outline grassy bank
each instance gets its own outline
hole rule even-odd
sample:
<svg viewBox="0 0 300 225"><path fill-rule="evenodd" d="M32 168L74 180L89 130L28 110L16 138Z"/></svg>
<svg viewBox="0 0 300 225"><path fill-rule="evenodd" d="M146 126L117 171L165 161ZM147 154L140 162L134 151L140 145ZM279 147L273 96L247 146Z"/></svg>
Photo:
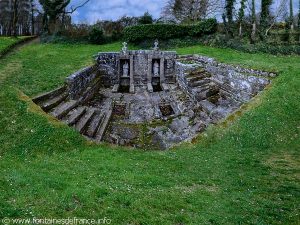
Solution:
<svg viewBox="0 0 300 225"><path fill-rule="evenodd" d="M33 38L34 37L28 36L22 36L18 37L0 37L0 58L7 53L10 49L23 42L29 40Z"/></svg>
<svg viewBox="0 0 300 225"><path fill-rule="evenodd" d="M183 144L176 149L163 152L126 149L105 144L98 146L89 143L73 130L48 116L30 101L30 97L52 89L62 84L66 76L80 68L92 63L92 55L100 51L119 51L121 47L120 43L101 46L83 45L36 44L28 46L0 61L0 156L0 217L24 218L35 217L65 218L70 217L95 218L109 217L114 224L299 224L300 175L300 162L299 158L300 136L300 57L279 57L263 54L245 54L229 50L198 46L176 49L179 54L197 53L214 57L220 61L260 69L279 72L279 77L273 80L272 85L224 123L211 127L192 144Z"/></svg>

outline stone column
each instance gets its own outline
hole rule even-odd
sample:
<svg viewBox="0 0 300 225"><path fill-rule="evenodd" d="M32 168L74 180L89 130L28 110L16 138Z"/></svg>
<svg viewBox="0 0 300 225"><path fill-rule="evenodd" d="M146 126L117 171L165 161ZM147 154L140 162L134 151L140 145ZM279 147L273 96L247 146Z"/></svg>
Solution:
<svg viewBox="0 0 300 225"><path fill-rule="evenodd" d="M161 84L165 82L164 66L164 58L163 56L160 60L160 82Z"/></svg>
<svg viewBox="0 0 300 225"><path fill-rule="evenodd" d="M152 62L152 57L149 53L148 58L148 67L147 82L147 88L149 92L153 92L152 81L152 65L153 67Z"/></svg>
<svg viewBox="0 0 300 225"><path fill-rule="evenodd" d="M130 58L130 93L135 93L134 82L134 68L133 55L131 55Z"/></svg>

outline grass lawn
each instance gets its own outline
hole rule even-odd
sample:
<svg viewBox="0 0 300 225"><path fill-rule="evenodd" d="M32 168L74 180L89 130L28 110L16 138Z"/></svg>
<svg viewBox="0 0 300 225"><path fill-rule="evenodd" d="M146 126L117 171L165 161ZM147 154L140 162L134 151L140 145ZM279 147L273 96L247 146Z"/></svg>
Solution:
<svg viewBox="0 0 300 225"><path fill-rule="evenodd" d="M10 37L0 37L0 54L1 56L1 52L5 50L9 47L21 41L25 38L26 38L25 36L23 37L16 37L18 38Z"/></svg>
<svg viewBox="0 0 300 225"><path fill-rule="evenodd" d="M62 84L66 76L82 67L92 63L92 55L100 51L120 51L121 43L99 46L85 45L35 44L24 47L21 51L0 60L0 199L0 217L25 218L65 218L70 217L93 218L110 218L113 224L198 224L300 224L300 155L300 56L280 57L263 54L245 54L230 50L198 46L176 49L179 54L197 53L214 57L223 62L278 72L279 75L266 90L221 124L211 127L192 144L183 144L178 148L167 151L148 151L128 149L104 144L99 146L89 143L74 130L50 117L30 101L30 97L52 89Z"/></svg>

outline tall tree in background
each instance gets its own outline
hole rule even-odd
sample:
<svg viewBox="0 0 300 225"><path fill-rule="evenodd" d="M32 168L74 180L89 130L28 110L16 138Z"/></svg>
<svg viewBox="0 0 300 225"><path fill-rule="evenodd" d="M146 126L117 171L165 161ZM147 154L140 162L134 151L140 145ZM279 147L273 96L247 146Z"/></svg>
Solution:
<svg viewBox="0 0 300 225"><path fill-rule="evenodd" d="M51 34L57 31L58 27L56 25L57 20L61 17L63 18L62 21L64 21L64 19L67 14L71 14L75 12L78 8L82 7L87 4L90 0L86 0L81 4L75 7L71 6L69 11L66 10L67 6L70 4L71 0L39 0L39 1L43 8L44 12L43 18L43 22L44 30L48 32L48 34Z"/></svg>
<svg viewBox="0 0 300 225"><path fill-rule="evenodd" d="M35 19L36 5L35 0L30 0L31 17L31 35L34 35L35 33Z"/></svg>
<svg viewBox="0 0 300 225"><path fill-rule="evenodd" d="M252 26L251 39L251 43L254 43L256 38L256 29L257 25L256 16L256 9L255 0L251 0L251 20Z"/></svg>
<svg viewBox="0 0 300 225"><path fill-rule="evenodd" d="M293 5L293 0L290 0L290 14L289 19L290 27L293 32L294 29L294 20Z"/></svg>
<svg viewBox="0 0 300 225"><path fill-rule="evenodd" d="M270 23L270 7L272 4L273 0L261 0L261 9L260 22L261 32L260 36L263 40L264 36L262 35L264 34L267 28Z"/></svg>
<svg viewBox="0 0 300 225"><path fill-rule="evenodd" d="M139 18L138 23L141 24L151 24L153 23L153 19L152 15L148 12L145 12L144 15Z"/></svg>
<svg viewBox="0 0 300 225"><path fill-rule="evenodd" d="M299 0L298 9L298 28L300 31L300 0ZM300 34L299 36L299 44L300 42Z"/></svg>
<svg viewBox="0 0 300 225"><path fill-rule="evenodd" d="M17 0L13 0L13 12L12 27L12 34L13 36L17 36L17 27L18 15L19 1Z"/></svg>
<svg viewBox="0 0 300 225"><path fill-rule="evenodd" d="M43 22L45 31L49 32L47 33L50 34L51 34L56 31L56 22L60 14L64 13L65 8L69 5L70 1L71 0L39 0L39 1L42 6L44 11L44 15Z"/></svg>
<svg viewBox="0 0 300 225"><path fill-rule="evenodd" d="M163 9L162 14L163 17L168 19L169 20L174 20L177 22L192 22L192 23L200 20L208 18L210 16L215 16L215 14L219 11L221 11L221 1L219 0L169 0L166 5Z"/></svg>
<svg viewBox="0 0 300 225"><path fill-rule="evenodd" d="M244 19L245 14L246 0L240 0L240 8L238 13L238 17L239 31L239 36L242 36L242 27Z"/></svg>
<svg viewBox="0 0 300 225"><path fill-rule="evenodd" d="M223 16L223 19L225 19L225 23L226 29L229 35L232 37L234 36L233 31L233 16L234 10L235 0L226 0L225 3L225 16ZM227 22L226 20L227 19Z"/></svg>
<svg viewBox="0 0 300 225"><path fill-rule="evenodd" d="M30 19L30 0L0 0L0 35L16 36L19 35L29 35L30 33L30 28L31 24Z"/></svg>
<svg viewBox="0 0 300 225"><path fill-rule="evenodd" d="M274 9L275 9L272 13L272 15L269 14L266 26L263 31L264 32L262 36L263 36L264 39L267 35L268 37L269 32L275 25L278 21L284 21L289 20L287 5L287 1L285 0L278 0L275 2Z"/></svg>

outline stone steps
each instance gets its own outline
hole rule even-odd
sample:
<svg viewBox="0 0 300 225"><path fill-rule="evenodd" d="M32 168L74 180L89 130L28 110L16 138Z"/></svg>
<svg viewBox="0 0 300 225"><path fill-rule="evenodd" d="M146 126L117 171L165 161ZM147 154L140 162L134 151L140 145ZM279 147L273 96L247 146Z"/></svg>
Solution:
<svg viewBox="0 0 300 225"><path fill-rule="evenodd" d="M103 121L99 127L99 128L96 133L95 136L95 140L98 142L102 141L103 138L106 130L107 128L112 115L112 110L111 108L106 112L105 113L103 120Z"/></svg>
<svg viewBox="0 0 300 225"><path fill-rule="evenodd" d="M219 90L220 91L217 85L216 85L212 82L205 84L201 86L199 86L193 89L194 90L196 94L195 96L198 101L200 101L209 98L218 94L219 94Z"/></svg>
<svg viewBox="0 0 300 225"><path fill-rule="evenodd" d="M205 86L206 85L210 83L211 82L210 79L203 79L201 80L196 81L192 82L190 82L187 84L191 87Z"/></svg>
<svg viewBox="0 0 300 225"><path fill-rule="evenodd" d="M93 118L95 114L96 110L94 108L90 108L88 109L87 109L85 113L75 125L75 129L78 131L82 134L85 132L89 124Z"/></svg>
<svg viewBox="0 0 300 225"><path fill-rule="evenodd" d="M77 107L78 103L76 100L70 100L66 102L64 102L62 103L53 109L54 110L50 112L50 114L58 119L62 119L65 116L73 109L76 107Z"/></svg>
<svg viewBox="0 0 300 225"><path fill-rule="evenodd" d="M64 92L60 94L55 97L49 99L41 103L40 105L43 110L47 112L54 108L64 101L68 96L69 95L65 92Z"/></svg>
<svg viewBox="0 0 300 225"><path fill-rule="evenodd" d="M39 105L43 102L56 97L56 96L60 95L64 92L66 91L66 87L65 86L61 86L63 87L60 87L52 91L44 93L38 96L37 96L32 99L33 102Z"/></svg>
<svg viewBox="0 0 300 225"><path fill-rule="evenodd" d="M69 126L71 126L77 123L86 111L86 107L79 107L75 109L74 109L71 111L69 113L66 117L67 118L63 119Z"/></svg>
<svg viewBox="0 0 300 225"><path fill-rule="evenodd" d="M89 126L85 134L90 138L93 138L96 134L97 131L102 124L104 120L105 115L103 114L105 113L96 113L92 121L91 121Z"/></svg>

